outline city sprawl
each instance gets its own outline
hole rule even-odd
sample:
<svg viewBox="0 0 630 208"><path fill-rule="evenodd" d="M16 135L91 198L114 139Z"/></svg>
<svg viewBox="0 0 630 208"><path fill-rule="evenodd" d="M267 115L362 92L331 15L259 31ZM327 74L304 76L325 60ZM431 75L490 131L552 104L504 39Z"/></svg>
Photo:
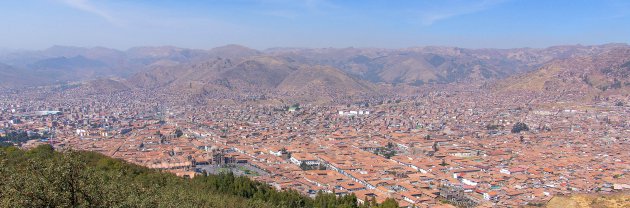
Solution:
<svg viewBox="0 0 630 208"><path fill-rule="evenodd" d="M554 196L581 193L626 193L630 188L628 173L630 169L630 107L621 105L628 102L627 98L597 99L587 102L558 101L554 98L534 93L507 93L493 92L476 85L442 85L435 87L426 87L411 96L385 95L354 99L336 98L334 103L325 105L305 103L283 104L263 104L248 97L225 95L216 95L192 101L186 92L128 91L99 94L83 92L81 88L60 91L53 86L2 91L0 95L0 137L18 130L37 137L22 144L24 148L50 143L57 150L71 149L93 151L143 166L163 170L184 177L194 177L199 174L229 171L265 182L278 189L292 189L313 197L319 190L340 195L355 194L360 202L373 198L380 202L388 198L395 198L401 206L432 207L445 203L466 206L495 206L508 207L547 202Z"/></svg>

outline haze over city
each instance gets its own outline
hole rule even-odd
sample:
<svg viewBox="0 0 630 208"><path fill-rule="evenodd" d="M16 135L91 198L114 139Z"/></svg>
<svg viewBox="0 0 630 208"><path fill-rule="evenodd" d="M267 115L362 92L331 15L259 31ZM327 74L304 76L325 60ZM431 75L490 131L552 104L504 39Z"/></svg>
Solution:
<svg viewBox="0 0 630 208"><path fill-rule="evenodd" d="M25 0L0 2L0 109L0 207L87 207L386 208L530 207L625 208L630 206L630 1L612 0L589 1L461 0L427 1L239 0L182 1L68 0Z"/></svg>

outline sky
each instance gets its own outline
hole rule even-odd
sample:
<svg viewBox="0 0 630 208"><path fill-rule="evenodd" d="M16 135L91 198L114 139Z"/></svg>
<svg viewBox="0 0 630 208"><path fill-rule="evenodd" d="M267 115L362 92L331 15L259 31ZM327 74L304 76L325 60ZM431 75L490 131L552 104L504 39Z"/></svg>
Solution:
<svg viewBox="0 0 630 208"><path fill-rule="evenodd" d="M557 45L621 43L630 43L630 1L623 0L385 0L206 0L31 0L7 0L0 3L0 48L11 49L43 49L55 45L90 47L100 46L125 50L137 46L161 46L166 45L190 48L205 49L231 44L238 44L257 49L280 47L338 48L351 47L403 48L425 46L452 46L468 48L506 48L529 47L539 48Z"/></svg>

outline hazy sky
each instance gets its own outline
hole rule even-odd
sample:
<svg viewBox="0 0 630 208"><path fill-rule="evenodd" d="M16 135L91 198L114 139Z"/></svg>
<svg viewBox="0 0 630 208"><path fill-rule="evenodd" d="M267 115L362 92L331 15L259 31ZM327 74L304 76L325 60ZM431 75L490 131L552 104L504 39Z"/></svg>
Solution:
<svg viewBox="0 0 630 208"><path fill-rule="evenodd" d="M564 44L599 44L613 42L630 42L630 1L622 0L539 0L355 0L211 0L205 1L163 0L0 0L0 48L27 49L41 49L56 45L87 46L102 46L121 49L137 46L154 46L167 45L205 49L228 44L239 44L258 49L273 47L378 47L395 48L416 46L437 45L481 48L541 47Z"/></svg>

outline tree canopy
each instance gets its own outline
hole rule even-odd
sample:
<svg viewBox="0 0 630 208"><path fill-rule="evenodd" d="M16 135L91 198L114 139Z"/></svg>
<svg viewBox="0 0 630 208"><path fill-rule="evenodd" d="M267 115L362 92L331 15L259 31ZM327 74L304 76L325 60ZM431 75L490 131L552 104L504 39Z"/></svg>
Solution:
<svg viewBox="0 0 630 208"><path fill-rule="evenodd" d="M511 132L514 133L520 133L522 131L529 131L529 126L528 128L527 124L520 122L518 122L514 124L512 129Z"/></svg>

